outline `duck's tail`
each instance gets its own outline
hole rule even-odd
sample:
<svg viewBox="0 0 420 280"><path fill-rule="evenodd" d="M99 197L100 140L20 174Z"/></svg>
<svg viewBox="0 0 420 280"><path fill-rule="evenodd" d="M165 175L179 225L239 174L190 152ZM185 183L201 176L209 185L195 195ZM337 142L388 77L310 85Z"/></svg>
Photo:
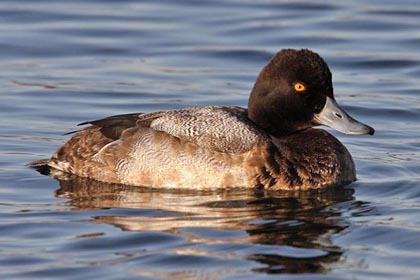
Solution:
<svg viewBox="0 0 420 280"><path fill-rule="evenodd" d="M50 164L50 159L43 159L39 160L36 160L31 162L25 165L27 166L35 169L42 174L48 175L50 173L50 169L49 162Z"/></svg>

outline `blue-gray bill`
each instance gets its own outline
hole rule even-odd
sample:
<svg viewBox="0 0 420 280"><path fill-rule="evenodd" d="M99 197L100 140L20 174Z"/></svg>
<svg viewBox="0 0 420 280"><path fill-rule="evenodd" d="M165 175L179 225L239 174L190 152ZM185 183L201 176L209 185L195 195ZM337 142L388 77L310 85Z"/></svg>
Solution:
<svg viewBox="0 0 420 280"><path fill-rule="evenodd" d="M327 97L326 103L323 109L319 113L314 115L314 123L318 125L325 125L345 134L360 135L368 134L373 135L375 131L373 128L354 119L343 110L337 103L333 98Z"/></svg>

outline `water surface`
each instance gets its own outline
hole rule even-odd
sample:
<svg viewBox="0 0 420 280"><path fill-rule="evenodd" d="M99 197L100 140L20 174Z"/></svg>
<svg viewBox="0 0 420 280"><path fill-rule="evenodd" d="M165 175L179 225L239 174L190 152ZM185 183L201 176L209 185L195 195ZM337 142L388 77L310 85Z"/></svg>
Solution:
<svg viewBox="0 0 420 280"><path fill-rule="evenodd" d="M75 279L97 278L106 279L247 279L272 278L345 279L414 279L420 276L420 159L420 20L420 8L417 1L322 1L144 1L81 1L63 2L40 0L24 2L2 1L0 8L0 73L1 77L0 128L0 279L42 278ZM66 138L63 133L74 130L77 123L116 114L221 104L245 106L255 78L265 63L281 48L310 48L321 54L332 68L336 98L352 115L376 128L376 136L346 136L333 132L348 147L357 165L358 181L344 188L326 192L293 194L256 192L244 190L212 191L169 191L99 183L73 177L58 181L23 166L29 161L49 157Z"/></svg>

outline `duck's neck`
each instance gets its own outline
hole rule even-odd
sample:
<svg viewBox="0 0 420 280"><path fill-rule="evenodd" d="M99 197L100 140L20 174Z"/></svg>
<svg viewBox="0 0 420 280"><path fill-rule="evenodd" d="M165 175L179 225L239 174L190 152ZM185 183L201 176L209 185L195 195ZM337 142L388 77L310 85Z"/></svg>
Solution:
<svg viewBox="0 0 420 280"><path fill-rule="evenodd" d="M288 136L306 129L312 127L312 125L306 121L302 120L295 121L299 118L293 115L288 117L284 116L281 112L274 112L263 110L253 110L253 108L248 108L248 118L253 121L256 125L269 134L277 138L280 137Z"/></svg>
<svg viewBox="0 0 420 280"><path fill-rule="evenodd" d="M251 93L248 105L248 118L252 120L259 127L266 132L276 137L286 136L313 126L310 121L312 117L311 113L305 110L302 110L302 105L295 99L291 98L287 95L282 94L283 89L279 88L272 89L264 82L259 82L258 79Z"/></svg>

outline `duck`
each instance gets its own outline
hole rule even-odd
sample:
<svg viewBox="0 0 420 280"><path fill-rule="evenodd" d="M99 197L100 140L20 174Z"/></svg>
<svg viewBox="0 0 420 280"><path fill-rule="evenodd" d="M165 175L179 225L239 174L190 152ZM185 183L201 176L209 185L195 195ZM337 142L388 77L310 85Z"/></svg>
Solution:
<svg viewBox="0 0 420 280"><path fill-rule="evenodd" d="M61 174L70 174L103 182L155 188L183 188L192 189L249 188L269 190L311 190L346 185L356 180L355 164L350 153L338 139L325 130L315 127L323 125L345 134L358 135L374 135L374 128L352 118L335 100L331 72L327 64L319 54L308 49L283 49L274 55L260 72L250 94L247 108L235 106L218 106L192 107L147 113L135 113L112 116L79 124L88 126L77 131L48 159L36 160L28 165L37 168L47 168Z"/></svg>

